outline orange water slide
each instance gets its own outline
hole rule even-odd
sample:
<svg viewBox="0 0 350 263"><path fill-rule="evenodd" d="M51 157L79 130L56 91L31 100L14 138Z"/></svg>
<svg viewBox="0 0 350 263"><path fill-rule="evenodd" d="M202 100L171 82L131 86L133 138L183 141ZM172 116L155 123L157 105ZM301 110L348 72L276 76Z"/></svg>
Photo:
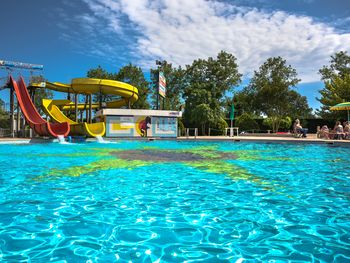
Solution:
<svg viewBox="0 0 350 263"><path fill-rule="evenodd" d="M67 122L59 123L51 123L44 120L38 112L30 97L24 81L21 76L17 82L10 75L10 84L14 88L17 98L19 104L22 112L27 122L30 126L38 135L43 136L50 136L54 137L63 136L67 136L70 130L70 126Z"/></svg>

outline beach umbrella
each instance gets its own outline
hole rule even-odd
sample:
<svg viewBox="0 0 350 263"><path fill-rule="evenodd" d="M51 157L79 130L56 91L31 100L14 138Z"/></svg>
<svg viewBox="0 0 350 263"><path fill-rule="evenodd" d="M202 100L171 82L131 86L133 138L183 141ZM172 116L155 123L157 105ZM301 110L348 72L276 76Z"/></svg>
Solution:
<svg viewBox="0 0 350 263"><path fill-rule="evenodd" d="M231 126L231 128L233 123L234 117L234 107L233 103L232 103L230 111L230 116Z"/></svg>
<svg viewBox="0 0 350 263"><path fill-rule="evenodd" d="M350 106L350 102L343 102L331 107L330 110L336 110L340 111L343 110L347 110L348 121L350 121L349 114Z"/></svg>

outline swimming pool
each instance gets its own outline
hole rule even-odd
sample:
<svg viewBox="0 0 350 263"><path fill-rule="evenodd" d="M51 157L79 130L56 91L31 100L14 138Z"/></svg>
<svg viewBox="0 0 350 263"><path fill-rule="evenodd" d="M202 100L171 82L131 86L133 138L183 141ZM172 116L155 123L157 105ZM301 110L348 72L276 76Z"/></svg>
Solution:
<svg viewBox="0 0 350 263"><path fill-rule="evenodd" d="M123 141L112 144L91 143L62 145L56 144L0 145L1 160L0 165L0 261L67 262L252 262L262 261L283 262L289 260L296 262L350 262L350 148L308 144L279 144L234 142L160 141L147 142L133 141Z"/></svg>

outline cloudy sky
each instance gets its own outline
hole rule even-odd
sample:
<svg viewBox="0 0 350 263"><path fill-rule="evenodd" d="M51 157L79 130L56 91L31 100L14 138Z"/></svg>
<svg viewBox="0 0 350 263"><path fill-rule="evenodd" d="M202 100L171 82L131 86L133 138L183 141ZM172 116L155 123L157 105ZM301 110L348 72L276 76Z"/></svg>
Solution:
<svg viewBox="0 0 350 263"><path fill-rule="evenodd" d="M307 96L311 106L315 108L319 106L315 98L322 87L318 73L319 68L328 63L331 55L342 50L350 52L350 0L250 0L213 1L195 0L59 0L55 1L39 0L24 1L20 0L1 0L0 19L1 36L0 47L0 59L44 64L46 77L52 81L69 82L71 78L85 76L87 69L100 65L111 71L116 71L122 66L130 62L142 67L147 76L150 68L155 66L155 59L164 59L176 65L190 64L194 59L215 56L222 49L237 56L240 71L244 76L245 84L256 69L270 56L281 56L297 70L302 82L297 88L300 93ZM0 77L5 74L1 71Z"/></svg>

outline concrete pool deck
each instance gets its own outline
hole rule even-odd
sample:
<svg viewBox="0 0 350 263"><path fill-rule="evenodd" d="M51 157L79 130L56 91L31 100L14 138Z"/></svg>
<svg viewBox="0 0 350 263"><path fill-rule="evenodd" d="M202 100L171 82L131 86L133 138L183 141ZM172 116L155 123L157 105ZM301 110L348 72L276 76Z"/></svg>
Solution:
<svg viewBox="0 0 350 263"><path fill-rule="evenodd" d="M259 135L241 135L232 137L224 136L201 136L193 137L195 136L183 137L178 137L177 140L197 140L230 141L249 141L272 142L279 142L302 143L316 143L337 144L346 144L350 146L350 140L339 140L323 139L317 138L317 134L308 134L307 138L296 138L292 136L284 135L280 135L276 136L268 134L261 134Z"/></svg>
<svg viewBox="0 0 350 263"><path fill-rule="evenodd" d="M303 143L307 143L330 144L343 145L350 146L350 140L339 140L321 139L317 138L316 134L308 134L308 138L296 138L291 136L285 135L280 135L276 136L268 134L260 134L258 135L243 135L231 137L227 136L201 136L193 137L195 136L183 137L183 136L175 138L105 138L110 141L125 140L175 140L184 141L188 140L203 141L227 141L240 142L238 141L247 142L251 141L262 142L274 142ZM31 143L39 143L51 141L53 139L32 138L34 139L26 138L0 138L0 144L8 144ZM94 137L86 140L89 141L95 141Z"/></svg>

